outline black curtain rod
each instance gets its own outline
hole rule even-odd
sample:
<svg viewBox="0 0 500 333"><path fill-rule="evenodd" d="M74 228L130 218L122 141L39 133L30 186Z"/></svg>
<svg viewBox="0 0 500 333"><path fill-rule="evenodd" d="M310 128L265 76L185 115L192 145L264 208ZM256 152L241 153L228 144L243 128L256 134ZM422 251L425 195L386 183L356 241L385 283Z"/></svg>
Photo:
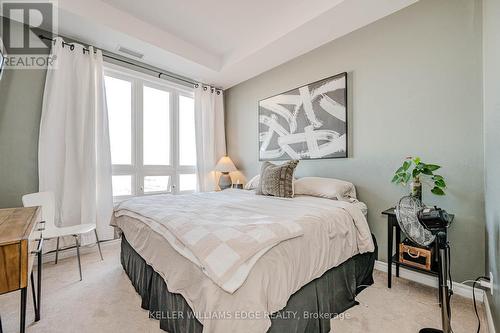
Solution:
<svg viewBox="0 0 500 333"><path fill-rule="evenodd" d="M161 72L151 68L126 60L107 54L103 52L103 57L115 60L139 68L152 72L157 73L159 79L163 75L174 79L180 81L190 84L197 88L201 84L206 92L209 86L212 92L217 91L217 95L221 93L222 89L216 88L204 83L200 83L183 78L167 73ZM39 37L43 40L49 40L55 43L57 39L48 37L44 35L40 34ZM63 48L65 45L69 46L72 51L74 50L75 46L73 43L68 43L63 40L62 43ZM91 51L84 47L83 49L83 53Z"/></svg>

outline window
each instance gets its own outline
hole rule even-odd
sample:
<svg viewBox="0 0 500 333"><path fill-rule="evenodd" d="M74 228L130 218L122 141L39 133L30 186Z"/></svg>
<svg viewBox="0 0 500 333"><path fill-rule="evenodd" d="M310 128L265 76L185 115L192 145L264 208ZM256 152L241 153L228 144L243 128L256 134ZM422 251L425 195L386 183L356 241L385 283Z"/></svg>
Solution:
<svg viewBox="0 0 500 333"><path fill-rule="evenodd" d="M172 84L166 81L110 65L105 71L105 86L109 120L111 156L113 167L112 185L114 198L163 193L185 193L195 191L197 186L196 167L196 154L194 108L194 97L192 89Z"/></svg>
<svg viewBox="0 0 500 333"><path fill-rule="evenodd" d="M184 192L187 191L194 191L196 188L197 183L197 179L196 174L181 174L179 178L180 182L180 191Z"/></svg>
<svg viewBox="0 0 500 333"><path fill-rule="evenodd" d="M183 149L180 150L179 157L180 165L196 165L196 149L195 136L192 134L195 133L195 123L194 106L194 102L193 98L188 97L184 96L179 96L179 141L180 145Z"/></svg>
<svg viewBox="0 0 500 333"><path fill-rule="evenodd" d="M131 112L132 82L108 76L105 80L108 110L110 138L110 143L113 148L112 152L112 160L114 164L131 164L132 160L131 147L132 141Z"/></svg>
<svg viewBox="0 0 500 333"><path fill-rule="evenodd" d="M145 165L170 165L170 103L170 93L164 90L143 86L143 160Z"/></svg>

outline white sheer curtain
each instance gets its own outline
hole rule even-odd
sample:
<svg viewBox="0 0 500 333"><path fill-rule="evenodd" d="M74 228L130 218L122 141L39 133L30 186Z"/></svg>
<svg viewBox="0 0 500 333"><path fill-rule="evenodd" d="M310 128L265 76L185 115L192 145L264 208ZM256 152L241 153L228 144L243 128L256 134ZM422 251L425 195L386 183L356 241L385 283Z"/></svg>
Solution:
<svg viewBox="0 0 500 333"><path fill-rule="evenodd" d="M39 137L39 191L54 191L56 202L56 225L66 226L89 223L96 223L100 239L113 239L113 230L109 225L113 207L111 176L111 161L108 122L104 85L102 52L98 49L95 55L92 46L89 52L83 52L83 46L75 44L73 51L68 45L63 46L62 39L57 38L51 53L57 57L53 65L49 66L46 78ZM83 243L93 241L93 235L83 235Z"/></svg>
<svg viewBox="0 0 500 333"><path fill-rule="evenodd" d="M218 160L226 154L226 150L224 120L224 113L223 92L211 88L200 84L195 90L195 114L196 136L197 164L198 190L202 192L217 190L217 180L214 168Z"/></svg>

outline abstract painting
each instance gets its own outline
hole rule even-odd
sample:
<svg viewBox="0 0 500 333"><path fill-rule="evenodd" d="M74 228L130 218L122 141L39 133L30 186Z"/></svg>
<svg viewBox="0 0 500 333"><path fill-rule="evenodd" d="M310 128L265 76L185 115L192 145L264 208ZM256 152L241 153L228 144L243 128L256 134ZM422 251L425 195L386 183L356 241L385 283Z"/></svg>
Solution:
<svg viewBox="0 0 500 333"><path fill-rule="evenodd" d="M314 159L343 158L347 157L347 73L342 73L259 101L259 157L261 161L267 160Z"/></svg>

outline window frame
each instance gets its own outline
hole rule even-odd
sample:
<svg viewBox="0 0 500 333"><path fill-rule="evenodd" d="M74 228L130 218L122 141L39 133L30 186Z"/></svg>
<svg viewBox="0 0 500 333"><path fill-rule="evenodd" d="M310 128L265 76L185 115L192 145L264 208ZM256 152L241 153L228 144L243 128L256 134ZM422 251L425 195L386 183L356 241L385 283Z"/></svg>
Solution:
<svg viewBox="0 0 500 333"><path fill-rule="evenodd" d="M131 165L112 164L112 175L131 175L131 181L132 195L114 196L114 201L120 201L131 197L149 195L172 193L177 194L191 193L195 191L179 191L180 174L196 174L196 165L190 166L180 165L179 160L180 143L179 138L179 95L194 99L194 88L188 87L158 78L120 66L110 63L105 63L103 75L131 82ZM168 92L169 96L170 156L170 165L144 165L144 133L143 129L144 123L144 86ZM144 192L144 178L148 176L170 176L170 191L164 191Z"/></svg>

